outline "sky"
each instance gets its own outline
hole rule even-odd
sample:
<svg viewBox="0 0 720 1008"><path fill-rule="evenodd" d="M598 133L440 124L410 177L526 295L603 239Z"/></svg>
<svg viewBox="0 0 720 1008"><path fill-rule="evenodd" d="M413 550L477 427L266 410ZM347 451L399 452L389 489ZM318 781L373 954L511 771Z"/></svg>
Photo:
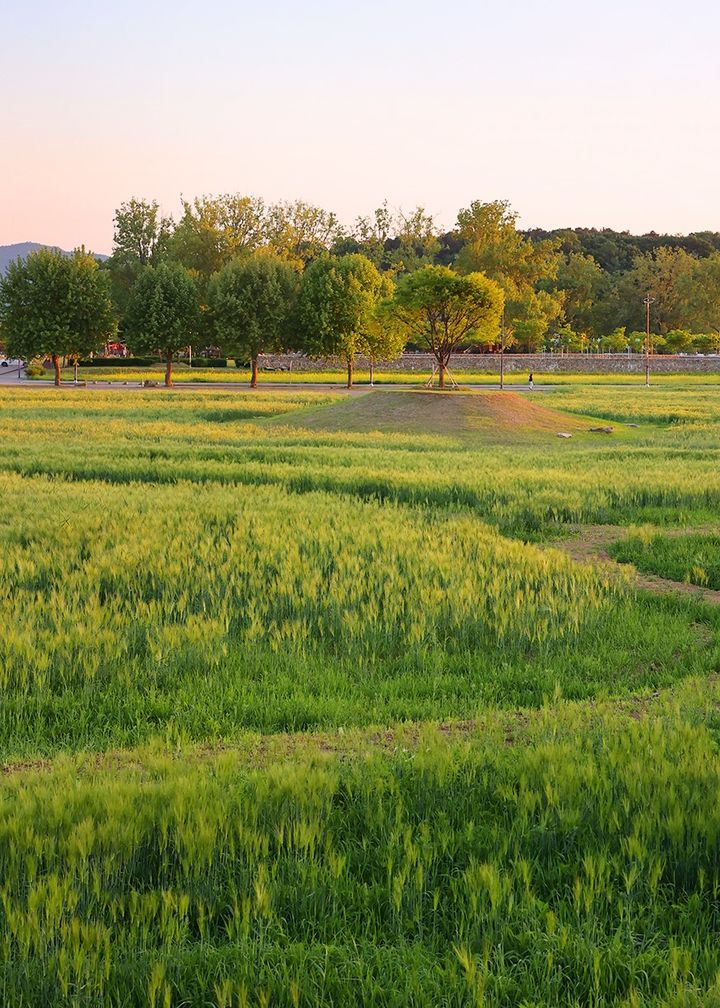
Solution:
<svg viewBox="0 0 720 1008"><path fill-rule="evenodd" d="M28 241L111 252L114 209L130 198L158 199L164 213L178 216L181 197L230 192L279 199L303 199L335 211L346 225L383 202L406 212L421 204L443 229L452 227L458 210L474 200L508 199L525 227L605 226L634 232L720 230L720 60L720 4L715 0L503 0L383 0L263 0L125 0L121 3L75 0L0 0L0 244Z"/></svg>

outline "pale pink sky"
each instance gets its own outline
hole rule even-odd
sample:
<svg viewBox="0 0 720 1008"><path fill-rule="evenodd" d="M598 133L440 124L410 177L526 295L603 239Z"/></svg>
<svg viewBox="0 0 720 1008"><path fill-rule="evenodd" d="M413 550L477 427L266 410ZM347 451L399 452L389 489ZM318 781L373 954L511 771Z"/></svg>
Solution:
<svg viewBox="0 0 720 1008"><path fill-rule="evenodd" d="M720 161L719 65L720 5L710 0L608 0L602 4L563 0L448 1L374 0L351 6L332 0L268 0L263 6L228 0L130 0L109 6L80 0L25 0L3 14L0 54L4 84L0 105L0 244L32 240L71 248L81 243L97 251L111 251L113 210L129 197L157 198L166 213L177 213L180 196L237 191L275 199L303 198L333 210L347 223L383 202L407 209L421 203L446 227L470 200L509 199L527 226L605 226L636 231L720 230L717 165Z"/></svg>

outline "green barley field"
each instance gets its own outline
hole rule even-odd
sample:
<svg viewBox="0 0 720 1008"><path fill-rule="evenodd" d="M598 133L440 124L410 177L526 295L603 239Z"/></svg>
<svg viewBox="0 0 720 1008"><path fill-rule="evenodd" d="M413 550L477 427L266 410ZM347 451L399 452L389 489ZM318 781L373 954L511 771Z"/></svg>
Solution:
<svg viewBox="0 0 720 1008"><path fill-rule="evenodd" d="M20 1008L205 1008L347 1006L487 1008L720 1007L720 607L706 590L720 585L720 398L713 387L605 387L573 383L546 393L291 390L0 387L0 686L0 1004ZM678 591L649 592L636 586L635 569L678 581ZM619 533L605 554L593 545L607 526Z"/></svg>

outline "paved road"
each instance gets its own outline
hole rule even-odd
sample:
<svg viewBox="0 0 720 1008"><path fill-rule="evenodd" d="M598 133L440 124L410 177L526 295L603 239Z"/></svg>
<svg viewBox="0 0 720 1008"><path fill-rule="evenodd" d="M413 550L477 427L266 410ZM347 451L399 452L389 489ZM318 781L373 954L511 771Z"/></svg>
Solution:
<svg viewBox="0 0 720 1008"><path fill-rule="evenodd" d="M24 374L21 374L22 369L16 365L12 365L7 367L0 367L0 383L16 383L24 380Z"/></svg>
<svg viewBox="0 0 720 1008"><path fill-rule="evenodd" d="M386 383L370 386L366 384L358 384L349 389L343 384L317 383L282 383L278 382L262 383L254 390L247 384L236 382L176 382L172 385L175 390L207 391L224 390L246 393L250 392L265 393L270 392L295 393L307 391L341 393L353 396L362 395L372 392L422 390L422 385L412 385L405 383L392 384ZM117 381L109 382L100 380L87 383L81 382L77 387L91 391L107 391L128 392L144 390L142 385L135 381L126 384ZM501 387L497 384L462 384L455 391L497 391ZM35 379L22 381L22 388L51 389L55 387L51 380ZM509 391L530 392L526 383L515 385L506 382L505 389ZM564 386L557 385L542 385L536 384L533 391L550 391ZM75 387L73 381L63 381L62 387L69 389ZM9 381L5 384L19 385L16 374L13 383ZM160 391L164 390L163 383L159 382L156 390ZM454 391L448 384L445 391Z"/></svg>

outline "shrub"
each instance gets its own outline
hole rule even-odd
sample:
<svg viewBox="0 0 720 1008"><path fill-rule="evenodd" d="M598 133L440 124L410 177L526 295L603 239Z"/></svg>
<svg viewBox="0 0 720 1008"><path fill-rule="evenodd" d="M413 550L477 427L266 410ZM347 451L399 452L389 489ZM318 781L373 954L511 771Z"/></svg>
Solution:
<svg viewBox="0 0 720 1008"><path fill-rule="evenodd" d="M224 358L194 357L191 363L191 367L202 368L223 368L227 367L228 361Z"/></svg>
<svg viewBox="0 0 720 1008"><path fill-rule="evenodd" d="M115 368L122 367L145 367L154 365L158 365L163 363L160 358L156 357L95 357L95 358L79 361L79 366L84 368L93 367Z"/></svg>

